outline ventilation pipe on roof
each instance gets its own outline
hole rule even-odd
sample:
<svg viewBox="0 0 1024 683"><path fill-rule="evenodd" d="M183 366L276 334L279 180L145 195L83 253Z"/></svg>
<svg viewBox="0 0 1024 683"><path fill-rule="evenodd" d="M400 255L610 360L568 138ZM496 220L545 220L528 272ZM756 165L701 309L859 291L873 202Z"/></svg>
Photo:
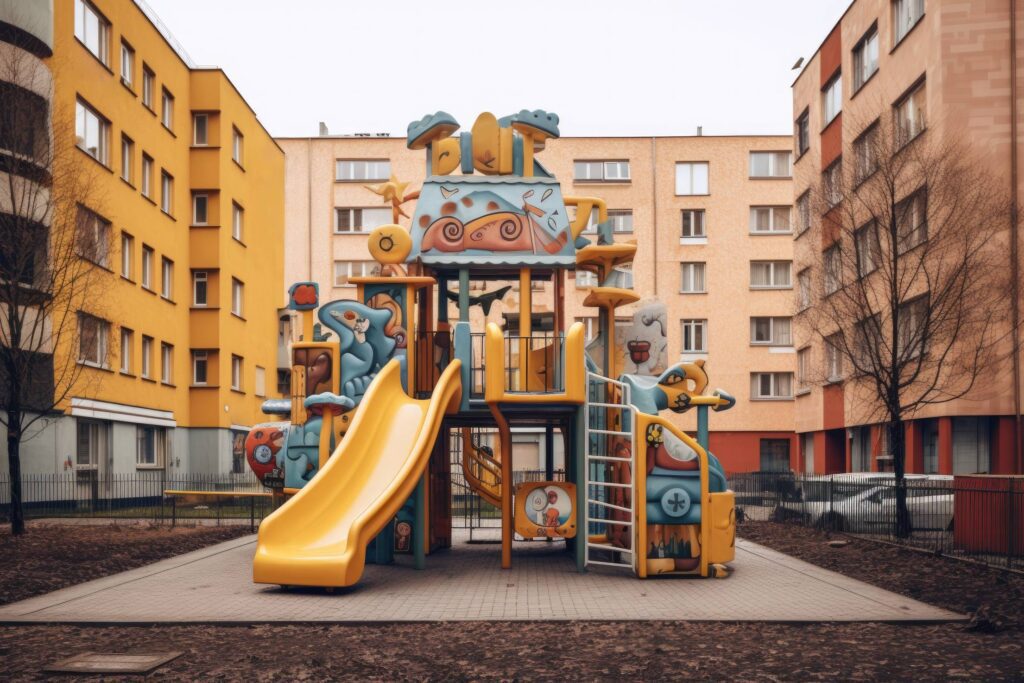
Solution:
<svg viewBox="0 0 1024 683"><path fill-rule="evenodd" d="M329 136L329 131L327 126L325 122L321 121L319 123L319 136L324 137Z"/></svg>
<svg viewBox="0 0 1024 683"><path fill-rule="evenodd" d="M697 126L697 136L702 136L703 134L703 127L701 126Z"/></svg>

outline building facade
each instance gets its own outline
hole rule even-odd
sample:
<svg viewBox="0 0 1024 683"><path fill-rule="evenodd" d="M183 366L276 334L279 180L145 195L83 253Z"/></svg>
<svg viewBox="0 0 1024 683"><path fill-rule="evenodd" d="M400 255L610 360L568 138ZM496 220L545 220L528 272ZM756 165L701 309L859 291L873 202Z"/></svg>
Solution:
<svg viewBox="0 0 1024 683"><path fill-rule="evenodd" d="M859 154L874 129L890 130L926 144L954 138L969 145L971 153L984 160L996 182L1004 183L1006 199L1014 205L1014 213L1000 237L1008 243L997 266L1012 274L1006 323L999 335L1011 347L1006 362L989 369L968 396L920 410L906 425L906 471L948 474L1021 472L1020 398L1022 389L1019 343L1019 236L1015 217L1022 190L1019 167L1021 106L1022 19L1011 3L983 0L967 3L938 0L854 0L793 84L795 158L794 167L794 205L802 207L809 189L861 161ZM829 361L820 335L800 324L796 325L799 387L796 403L796 428L800 438L800 469L822 473L890 469L893 463L881 426L859 415L847 373L835 372L835 381L823 385L807 380L815 368ZM825 267L825 255L834 242L811 239L810 222L827 218L806 207L795 238L796 274L808 282Z"/></svg>
<svg viewBox="0 0 1024 683"><path fill-rule="evenodd" d="M796 461L793 407L794 350L791 333L793 273L791 139L787 136L566 138L551 140L538 158L561 182L564 195L595 196L606 200L617 240L635 240L640 246L630 272L622 273L641 297L641 302L616 312L624 318L654 297L667 305L668 361L705 359L712 385L729 391L739 399L734 410L712 416L711 447L729 471L790 469ZM285 279L318 281L324 301L355 295L347 278L370 273L373 263L366 248L366 234L376 226L392 222L390 209L365 187L394 175L415 190L423 180L422 153L407 150L404 138L323 135L311 138L278 138L286 154L286 222ZM595 309L582 305L593 281L581 271L566 286L566 316L586 324L589 335L596 326ZM519 282L509 282L510 291L490 308L486 319L517 330ZM541 309L531 327L537 333L553 322L553 282L534 282L533 310ZM674 416L684 429L696 429L694 415ZM481 331L484 314L474 306Z"/></svg>
<svg viewBox="0 0 1024 683"><path fill-rule="evenodd" d="M99 475L146 472L155 475L245 472L241 438L249 427L264 419L259 408L265 397L277 396L277 308L283 304L283 214L284 155L222 70L195 66L146 6L122 0L56 0L52 6L52 95L54 127L69 125L78 143L74 151L88 170L91 190L79 206L79 222L89 225L95 240L83 256L103 273L102 293L77 312L78 332L72 352L83 371L60 413L37 423L40 431L22 445L22 469L27 474L69 471Z"/></svg>

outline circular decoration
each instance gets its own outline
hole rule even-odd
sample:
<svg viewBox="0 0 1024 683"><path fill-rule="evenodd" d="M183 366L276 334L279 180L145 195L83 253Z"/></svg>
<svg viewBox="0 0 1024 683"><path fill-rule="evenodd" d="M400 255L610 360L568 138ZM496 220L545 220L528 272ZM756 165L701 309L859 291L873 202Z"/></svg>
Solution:
<svg viewBox="0 0 1024 683"><path fill-rule="evenodd" d="M454 243L456 243L462 240L464 232L464 227L461 222L455 220L451 220L443 224L442 229L442 234L445 240Z"/></svg>
<svg viewBox="0 0 1024 683"><path fill-rule="evenodd" d="M522 224L517 221L509 219L502 222L499 229L501 238L507 241L513 241L519 237L522 233Z"/></svg>
<svg viewBox="0 0 1024 683"><path fill-rule="evenodd" d="M378 244L381 250L387 252L391 251L394 246L394 241L392 237L386 235L380 239Z"/></svg>
<svg viewBox="0 0 1024 683"><path fill-rule="evenodd" d="M380 226L371 231L367 244L369 251L375 260L383 264L397 264L405 261L412 248L412 239L403 226L393 224Z"/></svg>
<svg viewBox="0 0 1024 683"><path fill-rule="evenodd" d="M269 446L262 444L254 448L253 456L255 460L261 464L267 464L273 456L273 454Z"/></svg>
<svg viewBox="0 0 1024 683"><path fill-rule="evenodd" d="M669 517L680 518L686 515L690 508L691 504L691 499L688 493L682 488L671 488L663 493L661 500L661 506L663 510Z"/></svg>
<svg viewBox="0 0 1024 683"><path fill-rule="evenodd" d="M532 491L528 496L526 503L527 508L536 511L542 511L548 504L548 497L544 489L538 488Z"/></svg>

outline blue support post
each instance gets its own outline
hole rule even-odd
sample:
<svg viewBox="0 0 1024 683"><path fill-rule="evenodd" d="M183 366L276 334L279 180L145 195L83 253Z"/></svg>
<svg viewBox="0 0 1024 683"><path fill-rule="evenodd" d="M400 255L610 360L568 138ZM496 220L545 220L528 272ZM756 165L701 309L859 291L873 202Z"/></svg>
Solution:
<svg viewBox="0 0 1024 683"><path fill-rule="evenodd" d="M708 406L701 405L697 407L697 442L707 451L709 448L709 441Z"/></svg>

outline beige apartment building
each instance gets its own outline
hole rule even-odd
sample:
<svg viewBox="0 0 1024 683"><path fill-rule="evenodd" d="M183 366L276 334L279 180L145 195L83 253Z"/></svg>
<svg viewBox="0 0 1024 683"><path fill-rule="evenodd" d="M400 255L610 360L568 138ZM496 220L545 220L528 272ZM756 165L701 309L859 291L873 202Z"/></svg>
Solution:
<svg viewBox="0 0 1024 683"><path fill-rule="evenodd" d="M795 253L797 282L810 282L815 271L824 267L824 254L832 245L825 239L804 238L806 228L823 218L808 206L806 191L832 174L839 177L860 161L857 155L875 123L910 140L938 141L955 138L971 146L970 152L990 165L992 178L1005 185L1006 198L1018 207L1022 188L1019 172L1022 70L1012 71L1023 59L1024 18L1019 12L1013 22L1013 3L983 0L968 3L949 0L854 0L793 83L795 153L794 184L798 220ZM1019 349L1016 356L990 371L969 396L921 410L906 427L907 471L930 473L1021 473L1020 395L1022 390ZM798 358L796 429L800 437L800 467L810 473L877 470L892 466L881 427L859 418L842 379L820 387L806 378L827 356L819 337L798 325L795 329ZM1019 280L1020 234L1011 220L1002 236L1008 244L1002 265ZM1004 337L1020 345L1011 328L1021 312L1016 285L1008 293L1010 311Z"/></svg>
<svg viewBox="0 0 1024 683"><path fill-rule="evenodd" d="M604 198L615 224L615 240L636 241L639 247L631 271L623 274L641 297L638 307L655 298L667 306L667 361L705 359L712 386L731 392L738 400L734 410L711 416L711 447L729 472L795 467L794 404L795 349L792 342L790 313L793 308L791 138L787 136L562 138L550 141L538 158L561 183L563 194ZM405 138L323 135L318 137L277 139L286 155L285 279L318 281L323 301L355 295L348 277L370 273L374 265L366 246L366 234L378 225L391 222L390 210L364 186L395 175L415 191L423 180L423 153L406 150ZM596 326L595 309L582 306L589 287L597 285L582 271L566 282L566 317L587 324L588 336ZM552 283L534 283L535 333L553 323ZM508 283L513 289L492 307L486 319L516 328L519 283ZM694 415L675 416L684 429L696 429ZM542 441L538 435L520 435L516 461L529 440ZM633 306L617 311L624 320L632 316Z"/></svg>

